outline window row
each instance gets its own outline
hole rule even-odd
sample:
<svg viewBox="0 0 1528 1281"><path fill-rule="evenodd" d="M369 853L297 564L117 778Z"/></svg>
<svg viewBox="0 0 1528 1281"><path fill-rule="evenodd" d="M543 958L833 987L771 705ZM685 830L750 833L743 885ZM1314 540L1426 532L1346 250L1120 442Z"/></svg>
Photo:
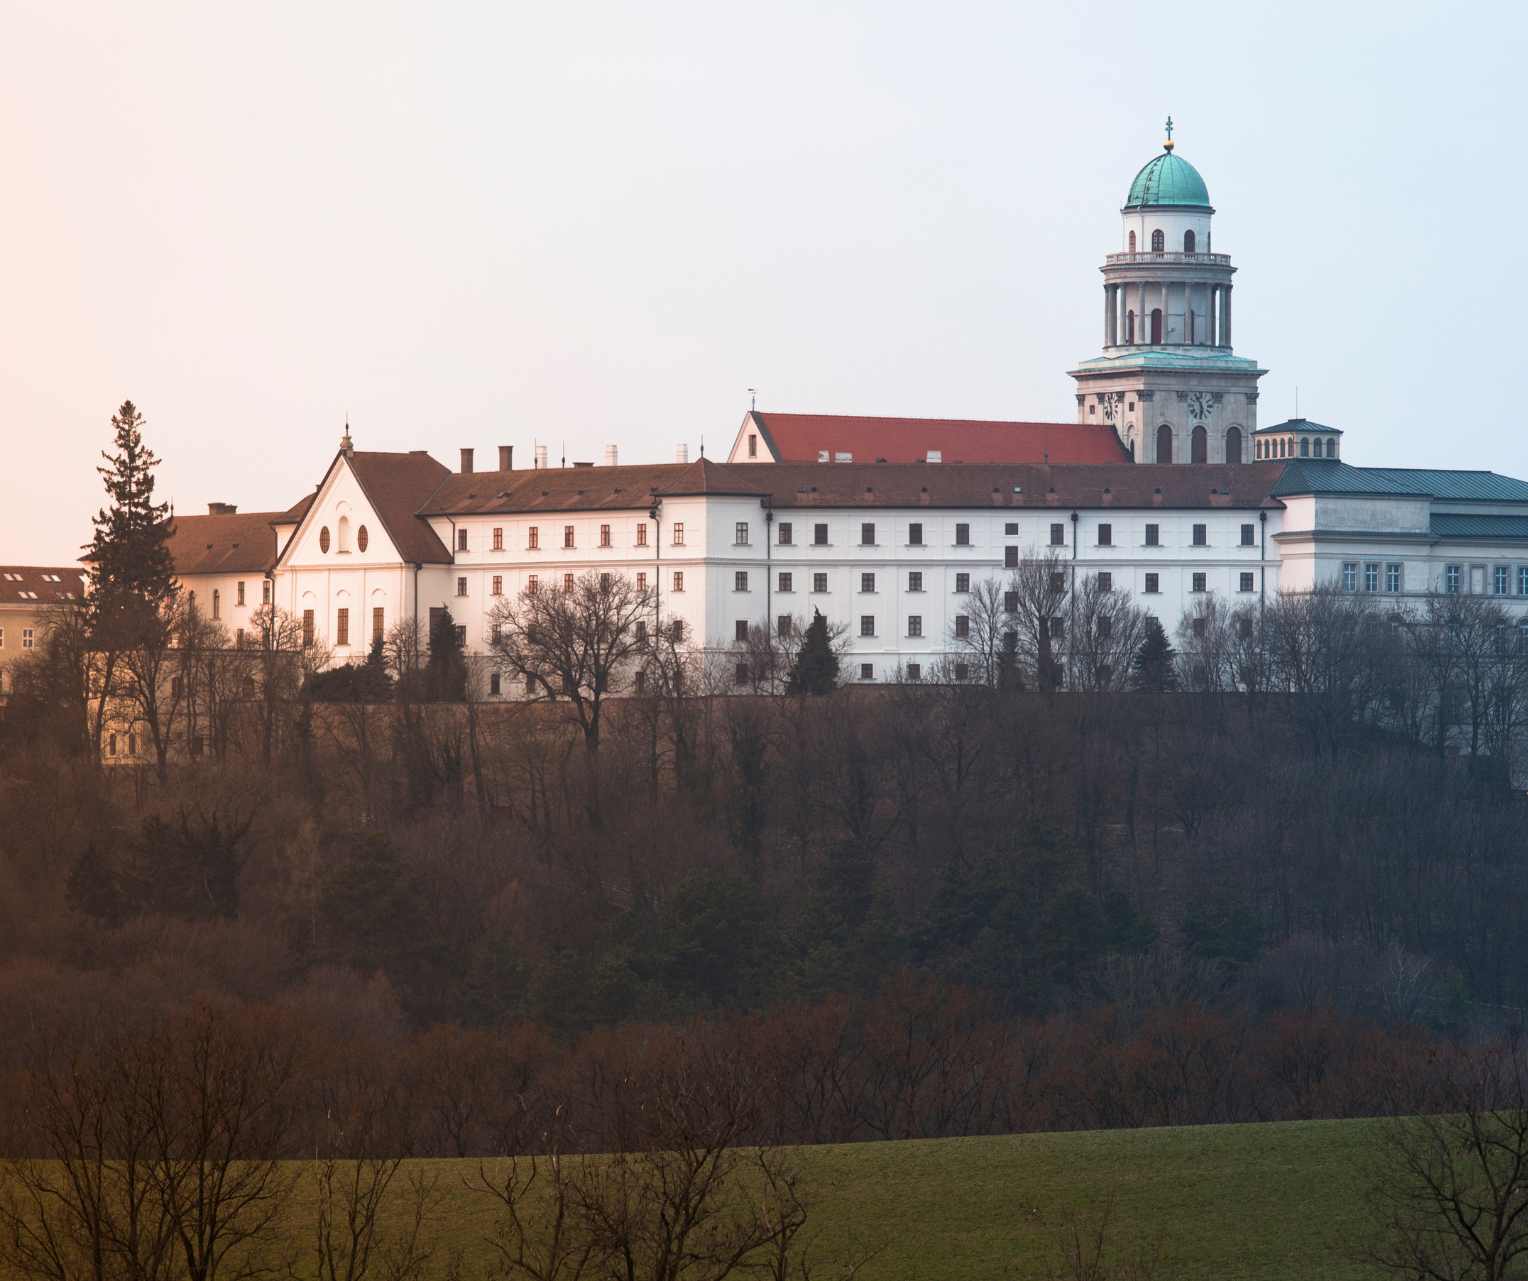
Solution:
<svg viewBox="0 0 1528 1281"><path fill-rule="evenodd" d="M1294 442L1287 436L1254 442L1256 459L1265 460L1291 458L1296 456ZM1303 437L1299 441L1298 456L1304 458L1317 458L1336 459L1336 437L1328 437L1323 444L1322 440Z"/></svg>
<svg viewBox="0 0 1528 1281"><path fill-rule="evenodd" d="M31 627L21 627L20 632L20 647L24 650L34 649L35 644L35 630ZM4 650L6 646L6 632L4 627L0 627L0 650Z"/></svg>
<svg viewBox="0 0 1528 1281"><path fill-rule="evenodd" d="M1379 592L1382 572L1384 593L1399 594L1404 591L1404 566L1401 562L1347 561L1341 564L1340 579L1344 591ZM1479 565L1472 567L1479 570L1481 582L1471 585L1470 590L1498 596L1518 595L1528 597L1528 565L1513 566L1498 564L1489 566ZM1466 590L1467 572L1464 563L1446 563L1440 577L1440 587L1447 594L1460 594Z"/></svg>
<svg viewBox="0 0 1528 1281"><path fill-rule="evenodd" d="M337 544L336 551L342 555L351 552L350 537L350 522L348 516L341 516L337 523ZM362 524L356 529L355 546L357 551L365 553L369 545L369 535L366 525ZM318 541L321 553L327 554L331 549L331 532L326 524L320 528Z"/></svg>

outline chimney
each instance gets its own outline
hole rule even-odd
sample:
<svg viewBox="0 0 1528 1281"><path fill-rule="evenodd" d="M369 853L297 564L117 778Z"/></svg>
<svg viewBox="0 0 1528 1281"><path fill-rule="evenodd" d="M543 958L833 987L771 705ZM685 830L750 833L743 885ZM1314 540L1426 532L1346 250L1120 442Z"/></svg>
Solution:
<svg viewBox="0 0 1528 1281"><path fill-rule="evenodd" d="M236 514L237 510L237 505L222 502L209 502L208 507L208 515L223 516Z"/></svg>
<svg viewBox="0 0 1528 1281"><path fill-rule="evenodd" d="M473 473L473 449L469 447L463 447L460 451L461 464L460 465L460 472L465 475Z"/></svg>
<svg viewBox="0 0 1528 1281"><path fill-rule="evenodd" d="M543 470L547 469L548 461L547 445L536 445L534 449L534 466L536 470Z"/></svg>
<svg viewBox="0 0 1528 1281"><path fill-rule="evenodd" d="M614 467L618 465L618 447L612 443L604 447L604 466Z"/></svg>
<svg viewBox="0 0 1528 1281"><path fill-rule="evenodd" d="M688 448L687 444L677 444L675 450L675 462L679 464L687 464L689 460Z"/></svg>
<svg viewBox="0 0 1528 1281"><path fill-rule="evenodd" d="M513 445L502 445L498 447L499 465L498 470L503 471L513 470Z"/></svg>

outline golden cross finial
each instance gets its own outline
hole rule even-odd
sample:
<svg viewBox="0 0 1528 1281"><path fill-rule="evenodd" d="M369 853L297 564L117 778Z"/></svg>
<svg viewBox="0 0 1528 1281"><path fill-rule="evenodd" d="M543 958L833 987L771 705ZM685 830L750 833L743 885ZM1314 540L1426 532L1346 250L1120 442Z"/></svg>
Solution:
<svg viewBox="0 0 1528 1281"><path fill-rule="evenodd" d="M1174 143L1172 137L1173 127L1173 121L1170 115L1166 118L1166 139L1164 143L1164 149L1170 152L1174 147Z"/></svg>

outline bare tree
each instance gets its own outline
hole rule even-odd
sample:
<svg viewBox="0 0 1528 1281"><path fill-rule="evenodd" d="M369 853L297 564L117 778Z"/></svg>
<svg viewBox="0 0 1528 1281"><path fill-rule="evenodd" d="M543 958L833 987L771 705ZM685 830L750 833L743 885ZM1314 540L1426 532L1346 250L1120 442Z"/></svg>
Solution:
<svg viewBox="0 0 1528 1281"><path fill-rule="evenodd" d="M954 617L949 638L953 652L968 658L974 668L969 679L996 688L1002 675L1005 649L1010 645L1016 651L1016 641L1005 644L1005 638L1016 631L1015 612L1009 609L1014 593L997 578L984 578L976 581L961 603L962 612Z"/></svg>
<svg viewBox="0 0 1528 1281"><path fill-rule="evenodd" d="M183 677L180 645L187 631L199 626L195 607L176 594L168 598L153 614L143 613L133 643L121 652L120 707L132 723L143 726L155 755L156 772L161 783L168 780L168 760L178 721L186 707L187 693Z"/></svg>
<svg viewBox="0 0 1528 1281"><path fill-rule="evenodd" d="M1101 692L1126 690L1132 684L1134 656L1144 638L1146 613L1135 605L1131 593L1103 586L1096 575L1088 575L1078 587L1073 602L1071 635L1068 650L1072 686L1081 690Z"/></svg>
<svg viewBox="0 0 1528 1281"><path fill-rule="evenodd" d="M264 605L255 612L251 620L254 627L254 645L245 675L251 677L259 730L261 762L268 768L274 760L302 682L302 655L305 637L301 620L273 605Z"/></svg>
<svg viewBox="0 0 1528 1281"><path fill-rule="evenodd" d="M1067 563L1055 551L1040 555L1030 554L1023 558L1008 582L1019 659L1038 688L1055 689L1061 687L1064 671L1061 659L1065 625L1064 618L1069 592Z"/></svg>

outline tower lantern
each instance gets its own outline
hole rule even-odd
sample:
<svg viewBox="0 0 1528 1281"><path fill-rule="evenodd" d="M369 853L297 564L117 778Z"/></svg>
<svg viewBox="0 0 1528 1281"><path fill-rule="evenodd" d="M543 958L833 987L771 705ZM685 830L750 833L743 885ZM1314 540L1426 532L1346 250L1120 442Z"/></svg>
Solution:
<svg viewBox="0 0 1528 1281"><path fill-rule="evenodd" d="M1175 152L1174 123L1168 116L1163 150L1136 173L1121 211L1122 227L1119 251L1107 254L1102 269L1105 296L1103 352L1075 368L1079 422L1112 424L1137 463L1249 462L1251 433L1256 430L1257 382L1264 372L1255 361L1234 355L1232 344L1232 266L1230 256L1213 252L1211 225L1214 211L1200 173Z"/></svg>

